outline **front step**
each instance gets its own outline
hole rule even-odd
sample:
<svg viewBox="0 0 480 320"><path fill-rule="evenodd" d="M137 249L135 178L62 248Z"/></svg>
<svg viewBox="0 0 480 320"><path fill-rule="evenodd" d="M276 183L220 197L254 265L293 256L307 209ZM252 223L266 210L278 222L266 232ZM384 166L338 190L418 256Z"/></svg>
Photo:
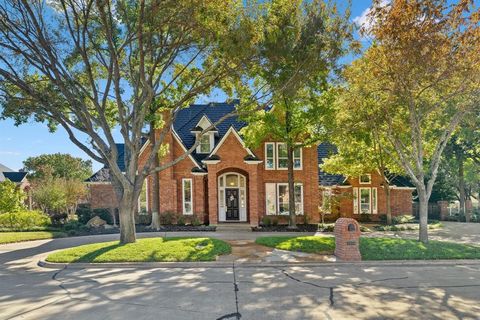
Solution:
<svg viewBox="0 0 480 320"><path fill-rule="evenodd" d="M241 231L245 232L247 231L251 231L251 225L248 223L219 223L217 226L216 231L219 232L232 232Z"/></svg>

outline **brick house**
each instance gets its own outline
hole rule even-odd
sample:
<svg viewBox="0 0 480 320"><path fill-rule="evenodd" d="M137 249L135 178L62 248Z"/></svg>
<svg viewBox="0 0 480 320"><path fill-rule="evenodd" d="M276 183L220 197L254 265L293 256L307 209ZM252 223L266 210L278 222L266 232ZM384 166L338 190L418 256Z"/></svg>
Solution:
<svg viewBox="0 0 480 320"><path fill-rule="evenodd" d="M278 216L280 220L288 215L288 195L286 145L280 141L267 140L256 150L249 149L243 142L240 131L247 124L232 116L221 123L200 138L200 144L192 154L174 166L159 173L160 190L152 190L152 177L147 177L139 204L139 217L150 214L152 192L159 192L160 202L160 213L172 212L190 217L196 216L202 222L213 224L232 222L241 222L257 225L265 215ZM321 209L331 212L340 212L342 216L358 217L360 213L371 214L373 221L386 212L385 195L378 175L374 173L354 178L348 178L338 175L326 174L319 169L319 165L335 149L327 143L318 146L303 148L295 153L295 200L299 221L319 222ZM234 104L222 103L213 103L202 105L193 105L179 112L166 139L170 150L163 161L169 161L177 158L193 145L199 133L235 108ZM91 191L90 201L93 208L109 208L113 210L119 207L110 182L108 168L103 168L87 180ZM393 215L410 214L412 210L411 187L398 179L390 182L392 186L392 211ZM147 140L140 155L140 167L149 154L150 148ZM330 199L338 194L342 195L336 204L327 208L325 199ZM123 166L123 145L119 145L119 166Z"/></svg>

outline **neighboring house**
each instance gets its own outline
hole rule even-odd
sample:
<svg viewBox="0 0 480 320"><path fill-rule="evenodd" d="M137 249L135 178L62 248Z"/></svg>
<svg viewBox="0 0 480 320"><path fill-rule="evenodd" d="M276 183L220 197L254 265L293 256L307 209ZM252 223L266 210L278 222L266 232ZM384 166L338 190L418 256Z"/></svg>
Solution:
<svg viewBox="0 0 480 320"><path fill-rule="evenodd" d="M21 172L15 171L1 164L0 165L0 182L7 180L8 180L17 184L16 185L28 195L27 202L28 207L31 209L32 203L31 204L30 188L30 184L27 178L27 172Z"/></svg>
<svg viewBox="0 0 480 320"><path fill-rule="evenodd" d="M280 141L266 140L256 151L246 147L239 132L247 124L232 116L201 137L199 145L191 155L170 168L159 173L160 183L160 190L152 190L151 177L147 178L143 192L139 202L139 215L150 213L152 193L159 192L160 200L160 213L171 212L188 216L196 215L201 221L213 224L228 222L247 222L253 225L258 225L264 215L281 216L288 216L288 190L286 145ZM339 175L330 175L320 171L319 165L333 149L327 143L312 147L303 148L294 154L295 168L295 203L298 217L308 216L308 222L318 222L320 218L319 211L322 207L322 196L338 192L352 195L341 200L340 211L345 216L357 217L360 212L372 214L372 221L385 212L385 198L380 182L380 177L374 174L368 175L369 179L361 182L356 178L348 179ZM193 105L179 112L165 142L169 145L169 153L163 161L170 161L182 154L193 145L198 134L235 108L234 104L222 103L213 103L204 105ZM118 202L113 192L108 168L103 168L87 180L91 191L91 208L118 208ZM399 185L392 188L392 214L411 214L411 187ZM140 167L149 154L150 148L147 140L140 157ZM119 167L124 168L124 146L119 143ZM305 219L299 217L299 223Z"/></svg>

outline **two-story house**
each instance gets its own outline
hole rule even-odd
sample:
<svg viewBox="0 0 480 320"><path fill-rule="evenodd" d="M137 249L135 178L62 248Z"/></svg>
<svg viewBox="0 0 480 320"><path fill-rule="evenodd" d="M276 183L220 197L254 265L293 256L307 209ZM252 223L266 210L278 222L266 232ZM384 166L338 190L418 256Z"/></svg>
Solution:
<svg viewBox="0 0 480 320"><path fill-rule="evenodd" d="M288 215L289 209L287 175L287 156L285 144L281 141L265 140L259 149L252 150L247 147L242 139L240 131L247 124L232 116L221 123L200 138L200 144L191 155L175 165L159 173L160 186L158 190L152 190L152 177L147 178L142 196L139 202L139 214L150 214L152 192L158 192L160 199L160 213L169 212L190 216L196 215L200 221L212 224L232 222L247 222L254 226L258 225L264 215L279 216ZM342 197L337 206L341 215L355 217L362 213L371 214L373 221L386 212L385 195L378 175L370 174L361 177L347 178L340 175L326 174L320 170L319 165L334 149L330 144L322 144L318 146L299 149L294 155L295 203L300 222L304 220L300 216L308 216L308 222L319 222L323 199L339 193L351 196ZM169 151L164 161L174 160L192 146L202 130L209 127L226 114L234 110L235 105L226 103L213 103L202 105L193 105L180 111L177 116L167 138ZM118 207L109 179L108 169L104 168L87 180L90 186L92 207L114 209ZM396 185L392 180L392 214L411 214L412 207L411 188L406 185ZM150 148L147 140L140 158L140 164L149 154ZM123 152L119 153L119 165L123 165ZM124 145L118 145L121 152Z"/></svg>

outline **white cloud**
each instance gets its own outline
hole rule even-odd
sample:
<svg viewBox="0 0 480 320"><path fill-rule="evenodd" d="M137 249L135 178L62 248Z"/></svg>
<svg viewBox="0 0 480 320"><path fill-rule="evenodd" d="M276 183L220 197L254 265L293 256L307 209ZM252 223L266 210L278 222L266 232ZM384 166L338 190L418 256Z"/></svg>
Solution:
<svg viewBox="0 0 480 320"><path fill-rule="evenodd" d="M0 151L0 155L4 155L17 156L21 155L21 153L13 151Z"/></svg>
<svg viewBox="0 0 480 320"><path fill-rule="evenodd" d="M353 23L360 28L362 28L368 33L372 26L373 22L369 16L372 10L372 6L367 8L360 15L353 18ZM381 0L380 5L380 6L384 6L390 3L390 0Z"/></svg>

